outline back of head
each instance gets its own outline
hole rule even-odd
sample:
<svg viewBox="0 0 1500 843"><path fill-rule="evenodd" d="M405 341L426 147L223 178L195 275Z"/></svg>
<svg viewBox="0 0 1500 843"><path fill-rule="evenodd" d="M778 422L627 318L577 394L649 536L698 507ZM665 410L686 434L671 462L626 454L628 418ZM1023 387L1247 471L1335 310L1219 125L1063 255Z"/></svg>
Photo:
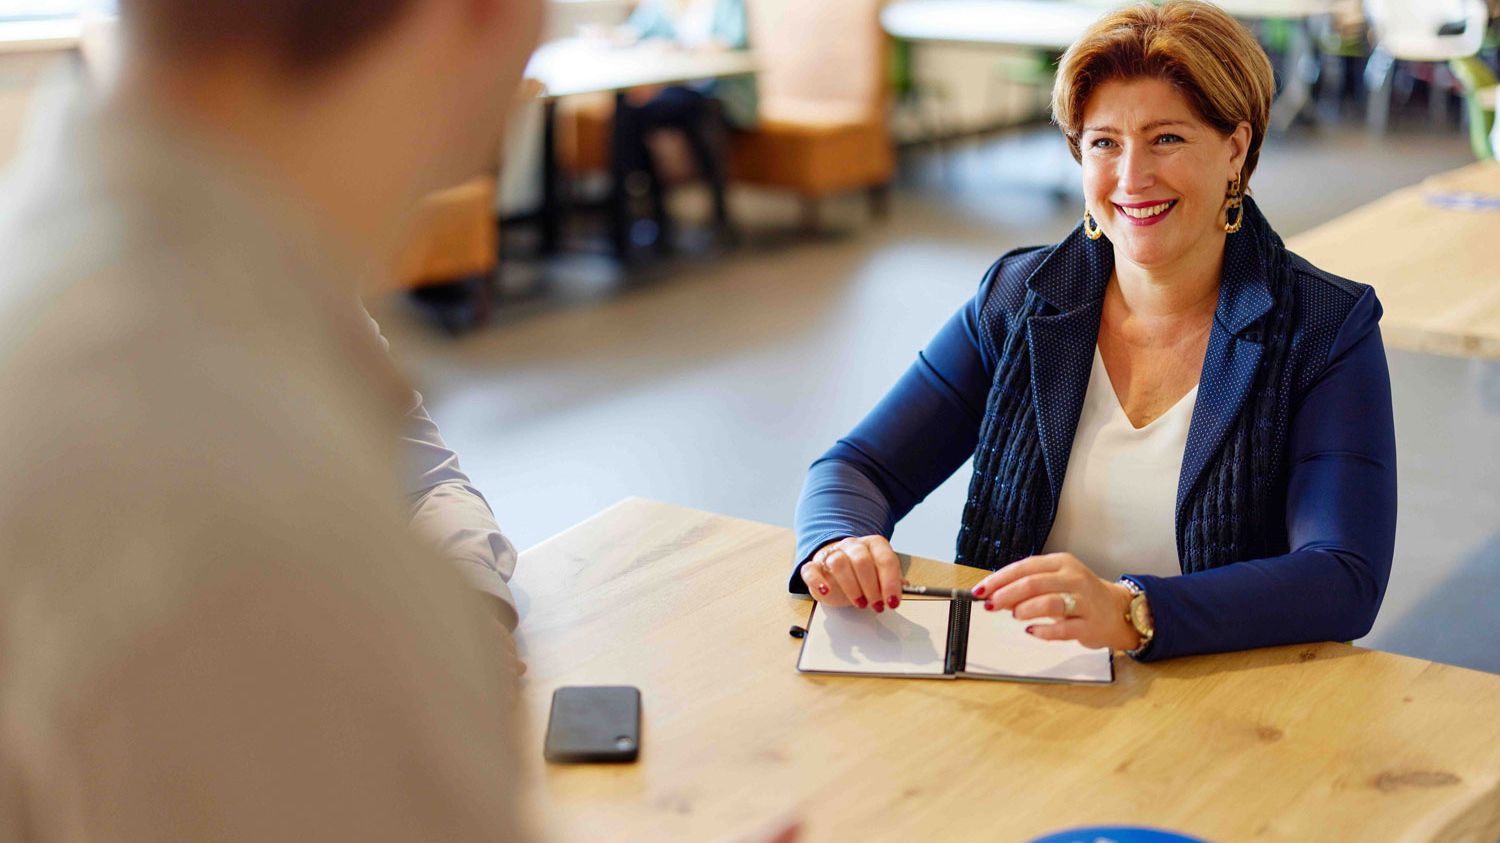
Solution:
<svg viewBox="0 0 1500 843"><path fill-rule="evenodd" d="M1268 58L1251 33L1221 8L1201 0L1170 0L1157 7L1144 2L1108 13L1093 25L1062 57L1053 92L1053 118L1065 135L1075 158L1079 160L1083 114L1091 94L1102 84L1114 79L1153 78L1169 82L1181 92L1201 120L1227 136L1241 121L1249 123L1252 133L1249 151L1241 171L1241 185L1246 185L1256 166L1267 126L1274 89L1274 75Z"/></svg>
<svg viewBox="0 0 1500 843"><path fill-rule="evenodd" d="M235 49L250 49L271 55L287 70L303 73L330 66L383 33L414 5L416 0L359 0L355 2L331 2L320 0L121 0L121 11L135 37L149 49L160 54L192 60Z"/></svg>
<svg viewBox="0 0 1500 843"><path fill-rule="evenodd" d="M496 159L525 66L540 29L544 0L120 0L123 41L120 99L153 116L165 116L280 181L279 188L299 195L295 201L384 259L400 239L413 206L422 195L475 177Z"/></svg>

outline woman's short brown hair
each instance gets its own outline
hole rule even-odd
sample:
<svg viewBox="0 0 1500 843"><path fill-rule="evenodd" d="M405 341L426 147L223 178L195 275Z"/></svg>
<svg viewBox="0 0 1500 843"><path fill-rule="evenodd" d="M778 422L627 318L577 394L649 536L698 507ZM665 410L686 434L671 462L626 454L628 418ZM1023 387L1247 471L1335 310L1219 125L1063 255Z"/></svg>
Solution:
<svg viewBox="0 0 1500 843"><path fill-rule="evenodd" d="M1275 81L1269 59L1250 32L1217 6L1198 0L1169 0L1159 7L1144 3L1113 11L1099 20L1063 55L1055 81L1052 106L1054 119L1065 135L1076 160L1081 160L1080 140L1084 107L1092 93L1102 84L1113 79L1152 78L1168 81L1182 93L1200 120L1224 134L1232 133L1241 121L1248 122L1253 133L1241 174L1241 184L1246 185L1256 165L1268 122Z"/></svg>
<svg viewBox="0 0 1500 843"><path fill-rule="evenodd" d="M154 49L187 58L207 57L225 49L248 48L265 51L291 71L311 71L330 65L383 31L411 5L413 0L121 0L122 19Z"/></svg>

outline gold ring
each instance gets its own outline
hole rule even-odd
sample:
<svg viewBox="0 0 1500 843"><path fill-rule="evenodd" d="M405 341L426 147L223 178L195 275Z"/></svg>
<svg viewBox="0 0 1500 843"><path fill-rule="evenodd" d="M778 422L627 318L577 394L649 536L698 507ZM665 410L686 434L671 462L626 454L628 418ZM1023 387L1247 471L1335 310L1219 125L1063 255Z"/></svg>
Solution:
<svg viewBox="0 0 1500 843"><path fill-rule="evenodd" d="M1063 614L1065 617L1073 615L1077 605L1076 597L1071 593L1060 593L1063 603Z"/></svg>

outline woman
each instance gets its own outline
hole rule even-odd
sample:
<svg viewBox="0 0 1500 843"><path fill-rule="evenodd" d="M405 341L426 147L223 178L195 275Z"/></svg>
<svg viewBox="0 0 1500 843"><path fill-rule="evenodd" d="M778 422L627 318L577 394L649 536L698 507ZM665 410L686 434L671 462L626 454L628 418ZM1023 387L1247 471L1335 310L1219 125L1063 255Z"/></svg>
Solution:
<svg viewBox="0 0 1500 843"><path fill-rule="evenodd" d="M958 538L957 562L995 570L973 590L990 610L1011 610L1018 619L1054 619L1028 628L1033 636L1125 650L1143 661L1296 642L1357 639L1373 624L1388 578L1395 532L1395 448L1388 373L1377 323L1382 309L1370 288L1320 271L1287 250L1245 191L1258 159L1274 90L1269 62L1250 34L1218 8L1195 0L1116 10L1093 26L1062 59L1054 93L1054 115L1082 168L1087 207L1081 224L1056 246L1011 251L990 268L975 298L951 319L882 403L810 469L797 511L798 561L790 586L831 606L896 607L900 602L901 570L887 540L895 523L968 458L975 469Z"/></svg>
<svg viewBox="0 0 1500 843"><path fill-rule="evenodd" d="M726 196L726 174L718 137L724 124L743 131L755 126L758 101L754 77L738 77L633 91L618 104L614 123L613 154L622 156L628 172L643 172L648 180L653 214L660 230L657 242L664 246L669 243L671 224L665 206L665 191L646 139L650 134L663 128L680 131L691 150L700 174L709 184L713 203L714 222L722 235L730 232ZM748 45L747 15L743 0L642 0L622 28L625 40L661 41L690 50L746 49Z"/></svg>

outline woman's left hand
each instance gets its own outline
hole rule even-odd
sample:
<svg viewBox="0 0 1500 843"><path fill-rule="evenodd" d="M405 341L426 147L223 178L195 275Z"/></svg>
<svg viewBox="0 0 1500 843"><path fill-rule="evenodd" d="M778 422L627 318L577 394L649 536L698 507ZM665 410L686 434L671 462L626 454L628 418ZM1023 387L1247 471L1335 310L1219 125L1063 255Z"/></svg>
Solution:
<svg viewBox="0 0 1500 843"><path fill-rule="evenodd" d="M1075 556L1064 552L1026 558L1010 564L982 580L973 590L975 596L985 598L985 608L991 611L1010 610L1019 621L1053 617L1054 623L1028 626L1027 631L1036 638L1050 640L1076 640L1085 647L1127 650L1138 646L1141 638L1126 618L1132 595L1122 584L1101 579Z"/></svg>

